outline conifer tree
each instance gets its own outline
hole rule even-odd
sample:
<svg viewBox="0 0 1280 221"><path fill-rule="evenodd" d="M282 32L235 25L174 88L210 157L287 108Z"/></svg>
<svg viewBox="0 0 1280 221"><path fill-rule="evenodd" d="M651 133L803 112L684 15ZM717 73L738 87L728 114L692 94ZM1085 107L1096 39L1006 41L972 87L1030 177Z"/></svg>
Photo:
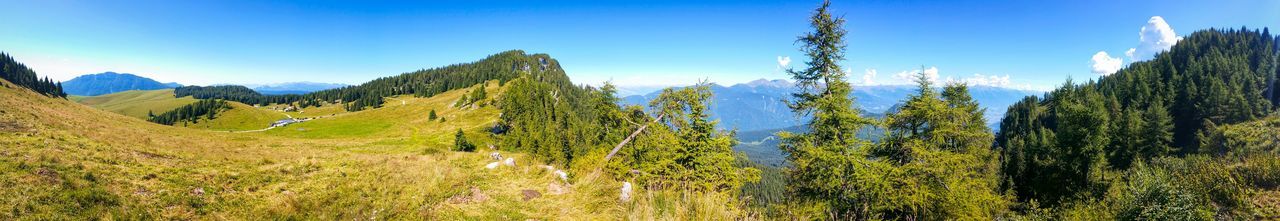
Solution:
<svg viewBox="0 0 1280 221"><path fill-rule="evenodd" d="M465 136L465 133L460 129L458 129L455 135L454 148L452 148L456 151L475 152L476 146L468 141Z"/></svg>
<svg viewBox="0 0 1280 221"><path fill-rule="evenodd" d="M846 75L838 63L843 61L846 48L844 41L845 32L843 18L835 17L829 12L830 2L826 0L814 13L810 20L813 31L800 37L797 42L802 44L801 50L810 59L804 63L808 66L801 70L788 69L788 72L796 82L799 92L793 94L793 100L787 104L796 114L813 116L808 125L809 132L798 134L782 133L781 149L788 154L787 159L791 166L785 171L790 181L788 188L797 199L822 205L831 219L840 219L869 216L871 199L877 198L887 184L863 182L879 180L874 178L883 174L881 167L867 166L875 162L865 161L865 152L869 143L856 137L857 133L864 127L873 124L872 120L863 117L852 107L853 101L849 96L852 87L845 79Z"/></svg>

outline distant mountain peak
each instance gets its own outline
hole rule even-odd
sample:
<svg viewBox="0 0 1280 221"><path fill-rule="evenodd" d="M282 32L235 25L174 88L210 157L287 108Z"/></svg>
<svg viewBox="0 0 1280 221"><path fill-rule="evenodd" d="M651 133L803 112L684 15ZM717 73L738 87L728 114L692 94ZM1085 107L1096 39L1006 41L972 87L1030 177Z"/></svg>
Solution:
<svg viewBox="0 0 1280 221"><path fill-rule="evenodd" d="M152 79L128 73L119 73L112 71L102 72L102 73L82 75L67 81L63 82L64 91L71 95L93 96L113 93L130 90L152 90L178 87L182 85L175 83L161 83Z"/></svg>
<svg viewBox="0 0 1280 221"><path fill-rule="evenodd" d="M335 83L321 83L315 82L302 81L298 82L290 82L276 83L257 85L244 85L260 93L267 94L303 94L323 90L344 87L350 85Z"/></svg>
<svg viewBox="0 0 1280 221"><path fill-rule="evenodd" d="M781 88L790 87L793 85L790 81L783 79L778 79L770 80L762 78L755 80L742 84L751 87L776 87Z"/></svg>

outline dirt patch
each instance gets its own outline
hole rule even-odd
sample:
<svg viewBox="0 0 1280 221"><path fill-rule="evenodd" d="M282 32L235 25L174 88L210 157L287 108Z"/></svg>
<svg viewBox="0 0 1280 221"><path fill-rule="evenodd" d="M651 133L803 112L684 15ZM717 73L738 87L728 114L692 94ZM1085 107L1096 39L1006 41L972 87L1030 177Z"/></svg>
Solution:
<svg viewBox="0 0 1280 221"><path fill-rule="evenodd" d="M58 183L62 181L57 171L46 167L41 167L34 170L34 174L41 178L41 179L51 183Z"/></svg>
<svg viewBox="0 0 1280 221"><path fill-rule="evenodd" d="M489 196L483 193L479 188L475 187L470 187L469 193L468 192L450 197L447 201L452 204L462 204L482 202L489 200Z"/></svg>
<svg viewBox="0 0 1280 221"><path fill-rule="evenodd" d="M1255 216L1256 220L1276 220L1280 219L1280 191L1276 190L1270 190L1268 191L1263 191L1259 193L1251 200L1256 209Z"/></svg>
<svg viewBox="0 0 1280 221"><path fill-rule="evenodd" d="M542 196L542 194L536 190L526 189L527 190L522 190L522 194L523 196L522 200L524 201L528 201Z"/></svg>
<svg viewBox="0 0 1280 221"><path fill-rule="evenodd" d="M175 157L171 156L158 153L154 153L145 151L134 151L134 153L141 156L145 158L154 159L172 159Z"/></svg>
<svg viewBox="0 0 1280 221"><path fill-rule="evenodd" d="M18 122L7 120L0 120L0 132L30 132L32 128L29 126L22 124Z"/></svg>

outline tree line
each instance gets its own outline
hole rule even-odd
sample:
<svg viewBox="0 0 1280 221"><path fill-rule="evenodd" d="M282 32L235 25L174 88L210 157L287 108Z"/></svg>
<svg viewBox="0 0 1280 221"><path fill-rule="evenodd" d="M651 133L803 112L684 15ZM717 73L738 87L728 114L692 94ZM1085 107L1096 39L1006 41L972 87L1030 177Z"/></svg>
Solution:
<svg viewBox="0 0 1280 221"><path fill-rule="evenodd" d="M0 52L0 78L8 81L16 85L50 97L65 98L67 95L63 90L62 82L55 82L47 77L41 78L32 70L23 64L18 62L6 53Z"/></svg>
<svg viewBox="0 0 1280 221"><path fill-rule="evenodd" d="M195 123L202 119L207 120L212 120L218 117L218 113L233 108L225 100L217 99L205 99L156 115L149 113L149 121L156 123L168 125L174 125L178 123L185 125L189 123Z"/></svg>
<svg viewBox="0 0 1280 221"><path fill-rule="evenodd" d="M524 51L514 50L491 55L479 61L405 73L395 76L380 78L358 85L318 91L301 95L263 95L243 86L186 86L175 89L175 97L192 96L198 99L222 99L249 104L263 105L274 104L295 104L302 108L330 103L341 103L349 111L357 111L369 108L382 107L385 97L404 94L412 94L419 97L428 97L451 90L469 87L490 80L497 80L502 84L517 77L522 73L558 70L560 65L544 54L527 55Z"/></svg>
<svg viewBox="0 0 1280 221"><path fill-rule="evenodd" d="M809 117L806 133L781 133L781 149L787 153L788 165L766 185L752 185L752 196L777 202L766 206L779 217L806 217L810 219L893 220L1009 219L1162 220L1262 219L1279 216L1250 201L1261 191L1275 191L1280 180L1280 164L1277 160L1277 134L1276 113L1279 48L1268 29L1212 29L1194 32L1152 60L1133 63L1115 74L1079 84L1071 80L1042 96L1030 96L1010 107L995 135L983 123L982 112L962 84L948 83L940 87L918 74L918 91L890 110L882 120L870 118L852 107L851 87L840 64L846 52L844 20L830 13L827 1L810 17L812 31L799 37L802 52L809 57L803 69L789 71L800 90L787 103L798 114ZM855 134L865 128L881 128L885 133L879 141L863 140ZM753 194L767 191L759 188L779 188L777 182L786 186L782 196Z"/></svg>
<svg viewBox="0 0 1280 221"><path fill-rule="evenodd" d="M1195 182L1189 182L1191 186L1172 185L1180 179L1160 175L1191 165L1229 170L1218 163L1250 165L1260 163L1212 157L1221 156L1241 146L1224 146L1215 136L1223 126L1253 121L1275 113L1277 70L1277 39L1266 30L1241 29L1212 29L1195 32L1179 42L1169 51L1158 55L1152 60L1134 63L1112 75L1080 84L1071 81L1041 97L1029 97L1011 106L1002 122L994 147L1003 153L1001 171L1006 177L1003 188L1013 190L1019 201L1033 201L1049 207L1067 206L1083 201L1120 198L1112 192L1118 185L1153 185L1149 179L1162 179L1160 184L1195 189ZM1185 204L1196 210L1163 212L1180 212L1178 219L1212 216L1240 217L1235 214L1250 209L1246 204L1228 201L1241 200L1240 196L1213 196L1215 191L1236 191L1257 186L1240 185L1227 187L1214 187L1201 190L1173 189L1158 197L1177 199L1177 194L1205 194L1186 198ZM1225 174L1214 179L1235 180L1229 171L1190 171L1190 180ZM1196 203L1219 205L1213 208ZM1161 167L1152 167L1151 162L1158 162ZM1168 188L1159 186L1141 188Z"/></svg>

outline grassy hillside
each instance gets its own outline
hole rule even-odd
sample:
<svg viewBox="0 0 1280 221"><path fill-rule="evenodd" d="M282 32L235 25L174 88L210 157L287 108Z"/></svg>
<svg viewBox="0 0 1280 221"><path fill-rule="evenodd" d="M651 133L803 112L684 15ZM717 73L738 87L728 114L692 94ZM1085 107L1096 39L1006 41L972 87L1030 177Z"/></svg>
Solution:
<svg viewBox="0 0 1280 221"><path fill-rule="evenodd" d="M120 114L145 120L149 111L158 114L189 104L196 102L197 100L191 97L174 98L173 89L164 89L160 90L133 90L97 96L72 96L69 99L85 105Z"/></svg>
<svg viewBox="0 0 1280 221"><path fill-rule="evenodd" d="M441 149L452 145L456 129L462 129L477 135L471 140L483 147L493 143L491 137L478 135L496 122L499 110L491 105L460 108L451 106L466 92L462 90L455 90L427 98L418 98L410 95L387 98L383 107L364 111L326 115L301 115L319 117L317 119L263 132L267 135L294 138L361 140L368 138L377 138L378 142L370 144L384 149L388 147L399 148L408 151L430 148ZM503 89L497 86L497 82L490 82L485 90L500 94ZM443 120L429 120L429 113L433 109ZM313 110L303 109L304 113L324 113L322 108ZM488 103L487 100L479 103Z"/></svg>
<svg viewBox="0 0 1280 221"><path fill-rule="evenodd" d="M194 128L219 131L245 131L262 129L268 127L271 123L289 117L286 113L251 106L237 102L228 102L232 107L232 109L219 113L215 119L210 120L204 119L194 124L178 125L190 128Z"/></svg>
<svg viewBox="0 0 1280 221"><path fill-rule="evenodd" d="M431 98L407 98L403 106L391 101L385 108L341 115L260 133L229 133L159 125L22 90L0 86L0 146L0 192L0 220L23 219L81 219L100 218L133 219L479 219L494 220L553 219L606 219L683 217L699 209L706 213L722 213L713 197L698 197L699 206L657 208L648 205L677 197L661 193L629 204L617 203L618 185L613 179L583 175L586 171L572 171L569 192L561 195L548 194L554 178L519 153L503 153L518 158L519 167L485 171L487 152L422 151L448 141L439 132L454 132L460 127L474 132L493 119L492 109L463 110L443 108L454 92ZM422 122L428 108L436 108L448 120L444 123ZM543 196L526 201L522 200L522 190L537 190ZM355 135L341 132L347 129L360 132Z"/></svg>

